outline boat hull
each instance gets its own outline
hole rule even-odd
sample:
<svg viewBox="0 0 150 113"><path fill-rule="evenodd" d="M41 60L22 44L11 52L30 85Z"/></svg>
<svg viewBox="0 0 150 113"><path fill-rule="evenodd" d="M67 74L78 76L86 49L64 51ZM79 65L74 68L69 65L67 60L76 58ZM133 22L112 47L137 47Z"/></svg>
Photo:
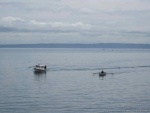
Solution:
<svg viewBox="0 0 150 113"><path fill-rule="evenodd" d="M34 71L37 72L46 72L46 69L38 69L34 68Z"/></svg>
<svg viewBox="0 0 150 113"><path fill-rule="evenodd" d="M106 76L106 72L101 73L100 71L99 76Z"/></svg>

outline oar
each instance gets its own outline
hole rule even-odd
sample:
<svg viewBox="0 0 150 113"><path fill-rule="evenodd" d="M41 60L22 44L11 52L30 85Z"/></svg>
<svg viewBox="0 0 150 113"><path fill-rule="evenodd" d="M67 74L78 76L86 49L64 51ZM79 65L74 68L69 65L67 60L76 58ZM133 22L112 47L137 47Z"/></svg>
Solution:
<svg viewBox="0 0 150 113"><path fill-rule="evenodd" d="M32 68L36 66L31 66L27 68Z"/></svg>
<svg viewBox="0 0 150 113"><path fill-rule="evenodd" d="M105 73L108 74L115 74L113 73Z"/></svg>
<svg viewBox="0 0 150 113"><path fill-rule="evenodd" d="M93 75L98 74L100 73L98 71L97 73L93 73ZM106 75L109 74L115 74L113 73L107 73L106 71Z"/></svg>
<svg viewBox="0 0 150 113"><path fill-rule="evenodd" d="M92 74L99 74L99 72L95 73Z"/></svg>

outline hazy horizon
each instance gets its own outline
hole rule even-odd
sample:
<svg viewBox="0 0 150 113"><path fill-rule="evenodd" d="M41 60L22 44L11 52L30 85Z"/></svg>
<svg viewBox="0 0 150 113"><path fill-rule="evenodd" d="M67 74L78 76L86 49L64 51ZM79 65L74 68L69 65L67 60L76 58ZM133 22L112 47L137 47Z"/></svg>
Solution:
<svg viewBox="0 0 150 113"><path fill-rule="evenodd" d="M127 43L129 44L125 43L100 43L90 44L76 43L72 44L74 43L40 43L42 44L38 43L40 44L3 44L1 45L0 43L0 48L113 48L111 49L115 48L122 49L120 48L124 49L122 48L135 49L150 49L150 44L135 44Z"/></svg>

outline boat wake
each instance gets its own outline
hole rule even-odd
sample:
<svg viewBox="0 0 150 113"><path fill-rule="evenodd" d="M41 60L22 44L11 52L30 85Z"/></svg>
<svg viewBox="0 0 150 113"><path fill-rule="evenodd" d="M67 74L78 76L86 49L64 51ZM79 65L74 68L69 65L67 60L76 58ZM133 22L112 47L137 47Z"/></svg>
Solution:
<svg viewBox="0 0 150 113"><path fill-rule="evenodd" d="M146 65L144 66L130 66L126 67L128 66L124 67L126 66L122 67L100 67L102 68L96 67L82 67L78 68L77 66L77 68L73 67L63 67L65 68L59 67L52 67L48 66L47 71L93 71L108 70L125 70L126 73L128 68L128 71L134 72L132 71L134 70L130 71L132 70L130 69L134 69L139 68L137 69L142 68L149 68L150 66L150 65ZM121 72L119 73L118 71L118 74L124 73L125 72ZM114 73L109 73L112 74Z"/></svg>
<svg viewBox="0 0 150 113"><path fill-rule="evenodd" d="M150 67L150 65L145 65L147 66L133 66L121 67L105 67L100 69L120 69L133 68L145 68Z"/></svg>
<svg viewBox="0 0 150 113"><path fill-rule="evenodd" d="M86 71L95 70L99 70L101 68L47 68L47 71Z"/></svg>

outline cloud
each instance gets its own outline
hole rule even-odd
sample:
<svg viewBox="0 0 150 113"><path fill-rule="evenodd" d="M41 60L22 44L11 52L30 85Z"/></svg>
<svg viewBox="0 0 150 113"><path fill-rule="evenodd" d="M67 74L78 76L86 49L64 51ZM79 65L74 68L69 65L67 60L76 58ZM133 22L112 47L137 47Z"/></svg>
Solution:
<svg viewBox="0 0 150 113"><path fill-rule="evenodd" d="M0 24L1 30L0 28L1 33L3 31L7 32L6 31L10 32L11 30L14 31L23 32L23 30L27 32L28 31L35 31L33 32L38 31L36 32L42 31L40 32L47 31L62 31L60 30L69 31L74 31L76 32L80 30L88 30L92 27L91 26L90 24L85 24L81 22L70 23L58 22L41 22L34 20L26 20L19 17L14 17L8 16L10 17L5 17L0 19Z"/></svg>
<svg viewBox="0 0 150 113"><path fill-rule="evenodd" d="M87 24L83 24L82 22L70 23L72 24L59 22L55 22L53 23L47 23L50 25L54 28L69 28L67 29L72 28L70 29L74 28L77 29L75 28L80 29L86 29L84 30L88 29L87 30L91 28L91 25Z"/></svg>
<svg viewBox="0 0 150 113"><path fill-rule="evenodd" d="M150 9L149 4L150 4L150 0L148 3L148 0L147 0L143 2L143 0L91 0L93 1L89 0L84 0L86 1L80 0L62 0L64 3L73 8L78 8L76 9L85 8L89 8L105 10L137 10Z"/></svg>
<svg viewBox="0 0 150 113"><path fill-rule="evenodd" d="M68 41L70 38L71 42L78 40L79 41L89 42L108 41L112 42L115 41L127 41L131 42L130 38L131 39L139 39L139 42L146 42L150 43L149 35L150 29L150 20L149 22L150 14L150 0L37 0L27 0L23 1L17 0L0 0L0 32L6 35L10 33L8 37L14 35L13 39L19 34L31 34L29 35L37 34L41 34L39 38L44 35L46 40L54 39L53 41L59 40L59 37L64 37L64 40ZM35 40L37 37L35 35ZM146 39L146 41L143 40Z"/></svg>

